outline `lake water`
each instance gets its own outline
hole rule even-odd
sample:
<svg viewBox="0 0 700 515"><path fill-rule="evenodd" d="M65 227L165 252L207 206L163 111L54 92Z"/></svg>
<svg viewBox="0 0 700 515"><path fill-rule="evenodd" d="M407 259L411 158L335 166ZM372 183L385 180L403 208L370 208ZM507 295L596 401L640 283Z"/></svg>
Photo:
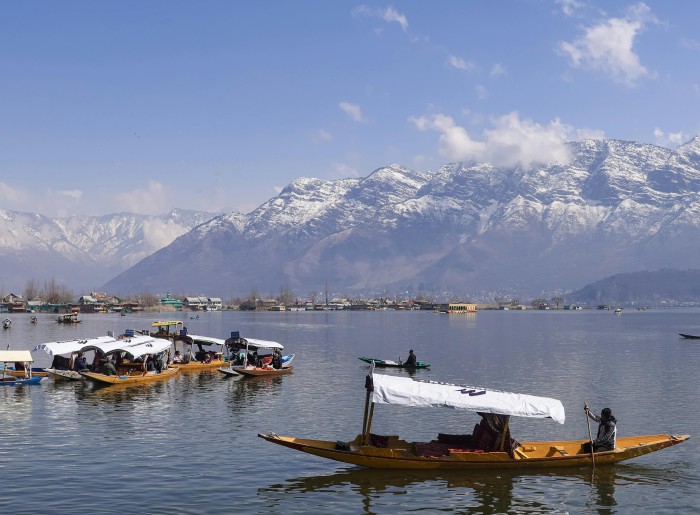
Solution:
<svg viewBox="0 0 700 515"><path fill-rule="evenodd" d="M236 329L242 336L280 341L296 356L294 373L276 378L228 379L215 372L181 374L167 381L135 387L94 387L91 383L48 381L36 386L0 388L0 509L17 513L67 513L79 510L100 513L200 513L216 511L250 513L348 513L447 512L470 513L684 513L700 511L700 453L695 433L700 424L699 393L700 342L679 340L678 333L700 334L699 310L653 310L624 312L619 317L608 311L482 311L474 315L441 315L428 312L225 312L200 314L198 321L181 314L191 333L225 338ZM518 440L588 439L588 428L582 408L585 401L597 412L609 405L618 419L618 434L692 434L686 443L617 466L541 473L479 472L457 473L365 470L272 445L257 437L258 432L333 440L349 440L361 432L364 401L364 379L369 367L357 357L405 358L411 348L432 367L415 373L421 377L557 398L563 402L568 417L564 426L550 420L511 419L512 434ZM41 315L38 325L30 324L28 315L14 315L11 329L0 332L0 348L29 349L40 342L103 335L109 330L147 329L154 320L173 318L165 314L87 315L75 327L55 323L54 316ZM478 420L478 415L454 410L406 408L382 405L376 407L372 432L400 435L413 440L431 440L439 432L468 432ZM39 352L36 364L46 367L50 358Z"/></svg>

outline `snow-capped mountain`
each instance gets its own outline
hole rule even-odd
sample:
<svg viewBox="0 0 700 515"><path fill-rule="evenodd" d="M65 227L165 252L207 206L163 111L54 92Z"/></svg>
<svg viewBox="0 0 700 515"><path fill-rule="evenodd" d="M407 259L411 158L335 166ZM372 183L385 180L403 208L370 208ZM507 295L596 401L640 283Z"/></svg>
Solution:
<svg viewBox="0 0 700 515"><path fill-rule="evenodd" d="M449 291L466 296L481 291L522 294L579 288L591 281L616 273L663 268L698 268L700 245L700 137L672 151L658 146L613 140L587 140L570 144L571 162L531 168L498 168L486 163L452 163L432 173L421 173L396 165L380 168L365 178L336 180L298 179L250 214L221 215L187 233L110 281L104 288L115 293L162 289L164 284L174 291L204 291L226 296L256 290L264 294L279 292L282 286L305 296L310 290L322 291L326 285L349 294L359 290L404 292Z"/></svg>
<svg viewBox="0 0 700 515"><path fill-rule="evenodd" d="M157 250L169 244L177 237L215 216L215 214L176 209L164 216L151 216L122 213L97 217L78 216L69 218L53 219L41 215L0 210L0 291L22 293L27 281L33 279L40 285L45 281L54 279L72 289L96 289L116 274L130 267Z"/></svg>

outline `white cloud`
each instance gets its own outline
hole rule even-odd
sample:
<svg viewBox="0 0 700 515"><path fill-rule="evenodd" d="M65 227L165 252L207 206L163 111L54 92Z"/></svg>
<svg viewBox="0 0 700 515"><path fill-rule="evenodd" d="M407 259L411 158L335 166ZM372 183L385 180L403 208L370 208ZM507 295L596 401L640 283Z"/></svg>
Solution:
<svg viewBox="0 0 700 515"><path fill-rule="evenodd" d="M487 89L482 85L475 85L475 90L477 97L481 100L488 98L489 94Z"/></svg>
<svg viewBox="0 0 700 515"><path fill-rule="evenodd" d="M586 29L584 35L571 42L560 42L558 49L562 54L569 55L571 67L598 70L609 75L613 80L631 86L642 77L652 75L646 67L641 64L639 57L633 50L635 39L648 23L659 23L648 6L642 3L629 7L625 18L610 18Z"/></svg>
<svg viewBox="0 0 700 515"><path fill-rule="evenodd" d="M0 200L7 203L16 204L22 204L28 201L29 197L28 193L21 189L15 188L11 186L4 182L0 181Z"/></svg>
<svg viewBox="0 0 700 515"><path fill-rule="evenodd" d="M666 133L659 128L657 126L654 130L654 135L657 145L666 147L670 148L674 148L682 144L690 139L690 136L686 135L681 131L677 132L670 132Z"/></svg>
<svg viewBox="0 0 700 515"><path fill-rule="evenodd" d="M312 137L312 142L318 144L334 140L333 139L333 135L323 129L319 129Z"/></svg>
<svg viewBox="0 0 700 515"><path fill-rule="evenodd" d="M555 0L555 4L556 3L560 5L563 13L567 16L573 16L576 10L581 8L584 4L578 0Z"/></svg>
<svg viewBox="0 0 700 515"><path fill-rule="evenodd" d="M461 70L470 71L474 69L475 65L471 62L466 61L462 58L454 55L450 55L448 59L448 64L453 67Z"/></svg>
<svg viewBox="0 0 700 515"><path fill-rule="evenodd" d="M118 193L114 195L117 205L118 211L140 214L161 214L167 211L169 203L169 194L164 186L160 183L156 181L149 181L147 188L143 189L138 189L127 192Z"/></svg>
<svg viewBox="0 0 700 515"><path fill-rule="evenodd" d="M160 249L170 244L178 237L187 232L183 227L179 226L171 221L167 222L159 220L150 220L143 223L144 243L154 249Z"/></svg>
<svg viewBox="0 0 700 515"><path fill-rule="evenodd" d="M352 15L359 15L381 19L388 23L397 23L401 26L402 30L407 31L408 27L408 22L406 16L398 12L397 10L390 6L383 8L375 8L364 5L360 5L352 10Z"/></svg>
<svg viewBox="0 0 700 515"><path fill-rule="evenodd" d="M700 51L700 42L694 39L687 39L687 38L682 40L682 44L684 47L694 51Z"/></svg>
<svg viewBox="0 0 700 515"><path fill-rule="evenodd" d="M73 190L60 190L53 192L56 194L67 198L74 201L79 201L82 197L83 191L75 189Z"/></svg>
<svg viewBox="0 0 700 515"><path fill-rule="evenodd" d="M360 122L364 121L360 106L346 102L340 102L339 108L347 114L353 121Z"/></svg>
<svg viewBox="0 0 700 515"><path fill-rule="evenodd" d="M492 67L489 73L490 77L498 77L506 74L506 70L505 69L500 63L495 63Z"/></svg>
<svg viewBox="0 0 700 515"><path fill-rule="evenodd" d="M334 176L341 178L346 178L350 177L352 178L356 178L360 176L358 170L351 166L341 163L336 163L333 165L334 171Z"/></svg>
<svg viewBox="0 0 700 515"><path fill-rule="evenodd" d="M529 168L536 164L553 163L568 163L571 157L566 142L583 133L600 135L600 132L588 131L577 131L555 119L545 126L536 123L528 119L521 119L517 111L491 120L494 128L485 130L480 140L471 136L465 128L458 126L450 116L438 114L427 117L413 117L408 120L419 130L432 130L440 133L439 142L439 153L452 160L471 160L491 163L496 166L507 167L519 166Z"/></svg>

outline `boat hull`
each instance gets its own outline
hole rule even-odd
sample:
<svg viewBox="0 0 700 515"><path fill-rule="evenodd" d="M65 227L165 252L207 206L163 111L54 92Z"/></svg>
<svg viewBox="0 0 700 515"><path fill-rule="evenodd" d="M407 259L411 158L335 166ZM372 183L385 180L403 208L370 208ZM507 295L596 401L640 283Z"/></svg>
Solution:
<svg viewBox="0 0 700 515"><path fill-rule="evenodd" d="M421 455L416 453L416 444L390 436L386 447L377 447L369 445L360 445L361 435L348 443L303 439L280 436L272 433L257 435L272 443L325 458L368 468L387 469L450 470L521 469L548 469L566 467L592 467L591 454L580 452L585 441L525 442L517 449L513 458L507 452L487 452L464 449L450 449L446 455L441 456ZM613 451L595 453L595 466L611 464L627 460L684 442L688 439L688 435L676 436L660 434L618 439L618 447Z"/></svg>
<svg viewBox="0 0 700 515"><path fill-rule="evenodd" d="M24 378L25 374L24 370L5 369L4 373L9 376L20 378ZM48 377L50 375L42 368L32 368L32 376L44 377ZM0 370L0 374L3 372Z"/></svg>
<svg viewBox="0 0 700 515"><path fill-rule="evenodd" d="M179 368L175 367L169 367L168 369L164 370L160 373L150 372L144 375L144 374L140 372L129 375L120 375L118 376L92 372L82 372L81 374L86 378L101 384L132 384L152 382L167 379L179 372Z"/></svg>
<svg viewBox="0 0 700 515"><path fill-rule="evenodd" d="M40 377L36 377L26 378L18 378L12 377L0 378L0 386L9 386L28 385L39 384L46 377Z"/></svg>
<svg viewBox="0 0 700 515"><path fill-rule="evenodd" d="M181 372L196 371L218 368L223 366L227 363L222 360L214 360L208 363L204 363L195 361L184 363L183 362L177 363L173 365L180 369Z"/></svg>
<svg viewBox="0 0 700 515"><path fill-rule="evenodd" d="M700 339L700 335L694 335L679 333L679 337L680 336L685 339Z"/></svg>
<svg viewBox="0 0 700 515"><path fill-rule="evenodd" d="M430 364L419 362L415 365L408 365L404 363L400 363L391 361L373 358L361 357L359 359L367 363L374 363L375 367L382 368L399 368L412 369L429 368Z"/></svg>
<svg viewBox="0 0 700 515"><path fill-rule="evenodd" d="M82 380L86 378L79 372L71 370L66 370L54 369L50 368L48 369L44 369L45 372L56 379Z"/></svg>
<svg viewBox="0 0 700 515"><path fill-rule="evenodd" d="M285 368L275 369L258 368L256 367L235 369L237 373L244 376L255 377L266 377L282 375L292 373L294 366L290 366Z"/></svg>

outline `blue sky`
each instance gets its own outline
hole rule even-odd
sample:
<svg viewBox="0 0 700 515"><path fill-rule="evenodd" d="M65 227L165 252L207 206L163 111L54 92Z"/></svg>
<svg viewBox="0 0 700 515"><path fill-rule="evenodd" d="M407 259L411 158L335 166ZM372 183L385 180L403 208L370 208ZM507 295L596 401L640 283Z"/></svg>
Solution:
<svg viewBox="0 0 700 515"><path fill-rule="evenodd" d="M217 212L250 212L299 176L332 179L367 176L375 169L395 162L424 172L459 159L487 160L502 165L530 166L538 162L567 160L564 142L588 137L632 140L674 148L700 132L700 1L655 1L637 2L568 0L350 2L340 1L60 1L5 2L0 9L0 208L54 216L93 215L121 212L160 214L176 207Z"/></svg>

